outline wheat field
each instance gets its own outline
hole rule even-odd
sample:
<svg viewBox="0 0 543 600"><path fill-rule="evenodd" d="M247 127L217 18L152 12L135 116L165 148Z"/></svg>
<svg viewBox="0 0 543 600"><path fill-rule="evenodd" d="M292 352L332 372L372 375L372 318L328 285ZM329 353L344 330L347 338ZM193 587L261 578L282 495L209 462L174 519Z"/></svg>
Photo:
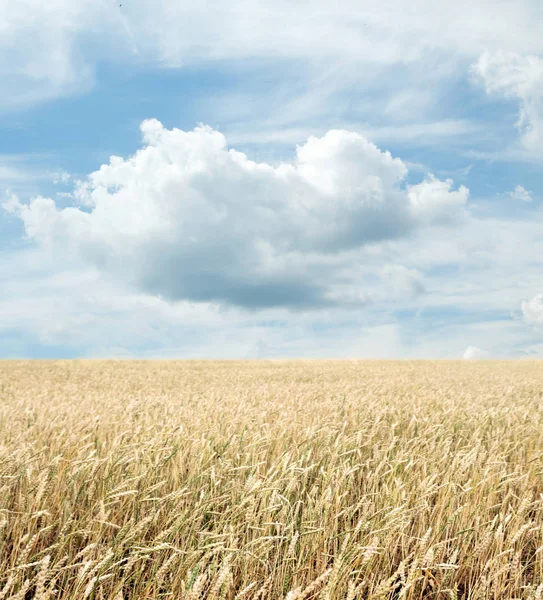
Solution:
<svg viewBox="0 0 543 600"><path fill-rule="evenodd" d="M2 361L0 371L0 599L241 599L252 600L351 599L543 599L543 365L535 361L498 362L374 361Z"/></svg>

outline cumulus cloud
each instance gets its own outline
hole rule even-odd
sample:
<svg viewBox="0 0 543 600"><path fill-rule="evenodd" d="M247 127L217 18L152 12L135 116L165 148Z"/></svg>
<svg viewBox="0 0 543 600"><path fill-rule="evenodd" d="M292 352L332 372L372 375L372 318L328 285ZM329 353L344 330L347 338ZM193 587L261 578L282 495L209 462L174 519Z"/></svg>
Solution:
<svg viewBox="0 0 543 600"><path fill-rule="evenodd" d="M463 354L463 358L468 360L473 359L481 359L488 358L489 354L488 352L478 347L474 346L468 346Z"/></svg>
<svg viewBox="0 0 543 600"><path fill-rule="evenodd" d="M508 98L518 99L520 107L517 124L523 145L530 151L540 151L543 147L543 58L536 55L521 55L509 52L500 51L493 53L487 52L483 53L473 67L473 72L481 78L488 94L498 94Z"/></svg>
<svg viewBox="0 0 543 600"><path fill-rule="evenodd" d="M508 194L512 199L521 201L526 202L532 202L533 198L532 192L526 189L522 185L518 185Z"/></svg>
<svg viewBox="0 0 543 600"><path fill-rule="evenodd" d="M253 308L279 307L302 308L366 304L368 300L360 283L341 261L346 252L374 243L416 233L420 228L455 223L465 210L468 189L451 190L452 183L431 177L416 186L405 188L406 166L399 158L394 158L357 133L333 129L320 138L312 137L297 149L295 161L274 166L249 160L245 154L229 148L222 133L202 125L191 131L169 130L153 119L141 123L144 146L129 158L114 157L77 186L75 193L83 207L58 208L52 198L36 197L26 206L12 197L6 207L23 220L27 236L49 249L74 256L137 288L173 300L216 303ZM413 289L420 287L416 274L410 273Z"/></svg>

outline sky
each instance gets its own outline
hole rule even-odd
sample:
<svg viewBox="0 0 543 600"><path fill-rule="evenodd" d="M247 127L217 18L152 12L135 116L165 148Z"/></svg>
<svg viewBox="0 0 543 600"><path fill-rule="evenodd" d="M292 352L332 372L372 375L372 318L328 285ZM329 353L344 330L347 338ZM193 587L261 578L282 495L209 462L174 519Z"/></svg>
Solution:
<svg viewBox="0 0 543 600"><path fill-rule="evenodd" d="M215 1L171 0L0 0L0 358L459 358L543 358L543 3L539 0L411 0Z"/></svg>

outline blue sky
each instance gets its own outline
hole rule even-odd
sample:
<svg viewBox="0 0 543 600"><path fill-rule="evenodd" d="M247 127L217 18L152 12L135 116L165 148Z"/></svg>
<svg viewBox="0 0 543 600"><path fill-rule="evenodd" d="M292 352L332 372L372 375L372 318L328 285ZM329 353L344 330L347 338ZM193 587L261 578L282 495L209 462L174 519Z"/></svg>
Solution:
<svg viewBox="0 0 543 600"><path fill-rule="evenodd" d="M390 0L303 3L235 0L204 5L187 1L97 0L23 0L0 6L0 75L4 84L0 108L0 357L194 357L225 358L330 357L420 358L537 357L543 352L542 214L543 187L543 7L539 1L462 0L457 2L418 0L407 5Z"/></svg>

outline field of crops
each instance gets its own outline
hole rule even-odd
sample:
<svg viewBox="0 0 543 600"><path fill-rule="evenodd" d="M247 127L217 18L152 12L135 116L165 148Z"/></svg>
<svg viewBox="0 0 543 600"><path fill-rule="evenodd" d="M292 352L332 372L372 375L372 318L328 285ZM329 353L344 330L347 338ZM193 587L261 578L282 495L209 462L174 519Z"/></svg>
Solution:
<svg viewBox="0 0 543 600"><path fill-rule="evenodd" d="M506 362L255 361L249 362L0 361L0 599L142 599L351 600L360 599L543 599L543 363L528 361Z"/></svg>

